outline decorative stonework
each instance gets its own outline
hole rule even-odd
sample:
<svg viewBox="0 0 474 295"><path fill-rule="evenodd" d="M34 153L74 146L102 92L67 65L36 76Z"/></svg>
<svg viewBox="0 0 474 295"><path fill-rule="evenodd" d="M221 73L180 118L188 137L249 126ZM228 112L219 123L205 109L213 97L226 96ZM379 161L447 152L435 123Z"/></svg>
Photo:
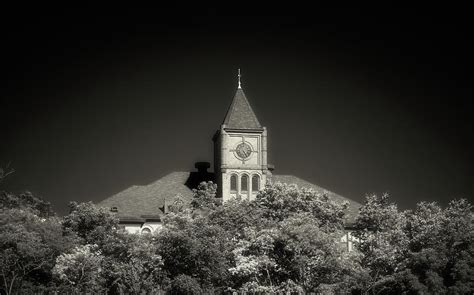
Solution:
<svg viewBox="0 0 474 295"><path fill-rule="evenodd" d="M224 147L226 147L229 155L225 162L227 168L241 168L260 169L261 157L261 137L258 133L252 134L232 131L227 131L226 134L227 135L226 140Z"/></svg>

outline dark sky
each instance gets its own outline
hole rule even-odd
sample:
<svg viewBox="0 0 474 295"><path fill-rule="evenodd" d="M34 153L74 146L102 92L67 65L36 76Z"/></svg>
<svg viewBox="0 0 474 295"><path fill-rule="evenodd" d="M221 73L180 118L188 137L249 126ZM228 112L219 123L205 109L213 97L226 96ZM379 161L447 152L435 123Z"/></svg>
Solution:
<svg viewBox="0 0 474 295"><path fill-rule="evenodd" d="M98 201L135 184L147 184L172 171L190 171L197 160L212 160L212 135L219 127L236 89L237 67L242 69L243 87L260 121L269 131L269 161L276 165L276 174L293 174L362 203L365 194L389 192L401 208L409 208L421 200L437 201L444 205L452 198L465 197L474 202L472 32L467 12L465 8L407 9L382 8L376 13L363 9L331 10L257 9L177 7L168 9L91 12L93 9L52 11L6 12L9 17L3 19L1 124L0 149L0 166L9 163L17 171L2 184L4 188L15 191L29 190L52 202L58 212L65 213L69 201Z"/></svg>

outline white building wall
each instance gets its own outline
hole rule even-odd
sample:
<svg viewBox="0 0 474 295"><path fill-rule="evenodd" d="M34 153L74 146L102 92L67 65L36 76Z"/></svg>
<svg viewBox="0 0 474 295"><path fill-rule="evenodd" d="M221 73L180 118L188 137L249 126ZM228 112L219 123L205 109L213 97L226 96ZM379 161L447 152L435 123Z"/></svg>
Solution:
<svg viewBox="0 0 474 295"><path fill-rule="evenodd" d="M344 245L349 252L354 250L354 242L360 241L359 240L359 239L353 236L351 232L352 231L348 231L341 237L340 242L341 244L345 244Z"/></svg>
<svg viewBox="0 0 474 295"><path fill-rule="evenodd" d="M141 229L146 228L152 229L150 230L153 232L155 232L161 230L163 226L161 222L147 222L142 225Z"/></svg>
<svg viewBox="0 0 474 295"><path fill-rule="evenodd" d="M139 233L141 228L141 224L122 224L127 232L135 234Z"/></svg>
<svg viewBox="0 0 474 295"><path fill-rule="evenodd" d="M155 232L160 231L163 227L161 222L146 222L142 224L138 223L126 224L121 224L127 232L134 234L141 234L144 229L149 229L152 233Z"/></svg>

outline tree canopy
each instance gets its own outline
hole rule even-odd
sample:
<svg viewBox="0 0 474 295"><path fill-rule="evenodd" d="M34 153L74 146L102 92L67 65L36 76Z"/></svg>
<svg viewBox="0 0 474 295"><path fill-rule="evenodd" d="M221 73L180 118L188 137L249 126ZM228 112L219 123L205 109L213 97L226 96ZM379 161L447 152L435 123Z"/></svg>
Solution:
<svg viewBox="0 0 474 295"><path fill-rule="evenodd" d="M15 194L0 191L0 268L2 279L1 291L6 294L29 293L59 293L80 294L84 293L131 294L224 294L245 292L255 294L281 293L362 294L469 294L474 288L474 249L473 206L466 200L452 200L445 209L433 202L420 202L414 210L400 211L387 194L367 196L350 234L356 238L354 251L349 252L339 241L347 231L344 227L344 214L348 204L342 204L314 191L280 183L265 186L253 201L235 199L222 204L216 199L216 185L208 181L197 186L190 206L177 201L162 220L163 228L151 234L130 234L123 229L114 213L90 203L71 203L69 215L56 217L48 203L30 193Z"/></svg>

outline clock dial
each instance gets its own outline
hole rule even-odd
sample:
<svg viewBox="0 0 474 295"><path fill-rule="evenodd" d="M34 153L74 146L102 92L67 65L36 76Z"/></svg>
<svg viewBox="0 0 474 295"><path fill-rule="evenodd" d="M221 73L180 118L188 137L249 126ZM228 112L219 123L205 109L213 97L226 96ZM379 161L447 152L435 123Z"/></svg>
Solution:
<svg viewBox="0 0 474 295"><path fill-rule="evenodd" d="M247 159L251 155L252 151L252 149L250 145L248 143L242 142L237 146L235 150L237 155L238 156L243 159Z"/></svg>

